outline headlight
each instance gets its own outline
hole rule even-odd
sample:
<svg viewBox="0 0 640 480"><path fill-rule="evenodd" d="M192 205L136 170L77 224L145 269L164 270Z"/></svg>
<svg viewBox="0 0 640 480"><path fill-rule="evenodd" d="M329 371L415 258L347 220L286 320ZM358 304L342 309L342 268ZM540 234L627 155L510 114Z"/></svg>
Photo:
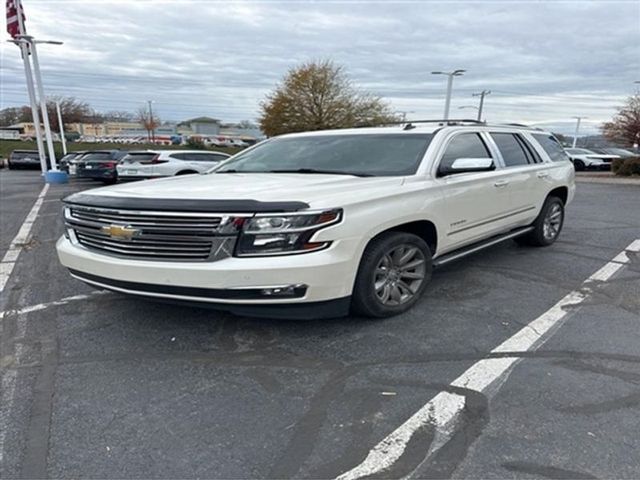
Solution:
<svg viewBox="0 0 640 480"><path fill-rule="evenodd" d="M293 215L257 215L245 221L242 230L236 251L238 256L265 255L277 255L312 252L327 247L331 242L310 242L311 237L319 230L340 221L343 211L339 209Z"/></svg>

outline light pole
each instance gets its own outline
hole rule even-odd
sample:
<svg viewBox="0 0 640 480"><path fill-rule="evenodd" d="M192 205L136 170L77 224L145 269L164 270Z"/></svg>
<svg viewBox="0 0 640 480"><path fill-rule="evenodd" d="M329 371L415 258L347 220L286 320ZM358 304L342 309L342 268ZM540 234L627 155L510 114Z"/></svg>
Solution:
<svg viewBox="0 0 640 480"><path fill-rule="evenodd" d="M62 144L63 154L64 155L68 154L67 153L66 144L66 140L64 136L64 128L61 111L60 107L60 103L56 100L56 107L58 122L60 133L60 139Z"/></svg>
<svg viewBox="0 0 640 480"><path fill-rule="evenodd" d="M577 119L576 128L573 140L572 147L572 148L576 148L577 140L581 123L581 120L589 117L577 116L575 116L572 118Z"/></svg>
<svg viewBox="0 0 640 480"><path fill-rule="evenodd" d="M484 90L481 92L477 93L473 93L472 96L475 97L479 96L480 98L478 110L478 115L477 119L478 121L482 121L482 115L485 96L490 94L492 92L488 90Z"/></svg>
<svg viewBox="0 0 640 480"><path fill-rule="evenodd" d="M450 103L451 99L452 92L453 78L457 76L461 76L467 71L463 69L458 69L451 72L433 71L432 74L437 75L447 75L447 88L445 104L444 116L444 120L448 120L449 116Z"/></svg>
<svg viewBox="0 0 640 480"><path fill-rule="evenodd" d="M155 129L153 115L152 109L152 105L153 101L151 100L147 100L148 104L149 114L149 124L151 132L151 139L152 143L155 143Z"/></svg>
<svg viewBox="0 0 640 480"><path fill-rule="evenodd" d="M20 47L23 60L26 78L27 88L32 114L33 121L41 168L43 176L47 171L47 166L46 157L39 111L37 103L37 99L33 82L33 76L29 59L29 42L23 39L16 40L8 40ZM21 23L22 21L22 15L18 15Z"/></svg>

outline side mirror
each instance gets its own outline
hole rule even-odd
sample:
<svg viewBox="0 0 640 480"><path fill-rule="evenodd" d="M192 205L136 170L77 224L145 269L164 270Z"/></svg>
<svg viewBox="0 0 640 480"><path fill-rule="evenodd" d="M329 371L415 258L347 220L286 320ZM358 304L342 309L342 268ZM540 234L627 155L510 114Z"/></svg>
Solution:
<svg viewBox="0 0 640 480"><path fill-rule="evenodd" d="M460 173L491 171L495 169L495 165L492 158L457 158L451 165L451 166L441 171L441 175L448 175Z"/></svg>

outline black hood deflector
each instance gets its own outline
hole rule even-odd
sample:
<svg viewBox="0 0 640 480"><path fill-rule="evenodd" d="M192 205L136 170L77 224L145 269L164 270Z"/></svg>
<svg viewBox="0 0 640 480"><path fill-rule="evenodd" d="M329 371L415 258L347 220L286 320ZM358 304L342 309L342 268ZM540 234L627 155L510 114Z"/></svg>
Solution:
<svg viewBox="0 0 640 480"><path fill-rule="evenodd" d="M310 208L307 203L297 201L265 202L249 199L227 199L219 200L197 199L171 199L155 198L121 197L92 195L77 193L66 197L63 201L68 204L72 204L89 207L149 211L201 212L216 213L270 213L293 212Z"/></svg>

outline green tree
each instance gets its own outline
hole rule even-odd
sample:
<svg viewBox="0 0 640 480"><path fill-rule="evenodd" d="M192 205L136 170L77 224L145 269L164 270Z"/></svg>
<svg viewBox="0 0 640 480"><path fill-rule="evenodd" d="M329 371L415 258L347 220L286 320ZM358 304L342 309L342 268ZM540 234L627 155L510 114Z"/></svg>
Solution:
<svg viewBox="0 0 640 480"><path fill-rule="evenodd" d="M397 120L388 104L378 97L355 88L342 67L330 61L308 62L289 71L283 80L261 104L261 114L259 120L261 129L268 137L285 133L327 129L346 128L367 124L382 124Z"/></svg>

